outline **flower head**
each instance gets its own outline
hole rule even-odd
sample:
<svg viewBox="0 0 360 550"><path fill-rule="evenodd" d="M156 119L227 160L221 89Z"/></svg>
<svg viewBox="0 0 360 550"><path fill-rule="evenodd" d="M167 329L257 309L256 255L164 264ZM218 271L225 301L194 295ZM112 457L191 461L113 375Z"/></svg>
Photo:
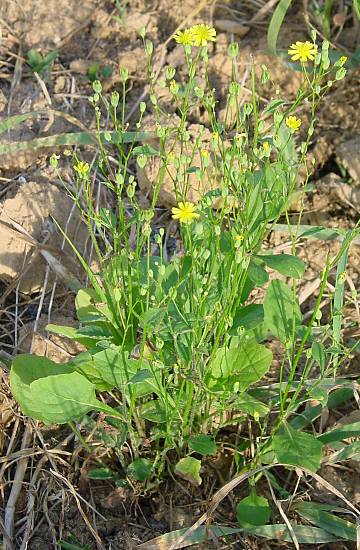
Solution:
<svg viewBox="0 0 360 550"><path fill-rule="evenodd" d="M174 34L174 38L176 42L183 45L183 46L188 45L194 45L194 43L192 29L186 29L183 31L179 30Z"/></svg>
<svg viewBox="0 0 360 550"><path fill-rule="evenodd" d="M180 202L177 207L172 207L172 218L177 219L182 223L190 223L200 215L195 211L196 207L193 203L189 202Z"/></svg>
<svg viewBox="0 0 360 550"><path fill-rule="evenodd" d="M86 162L79 161L74 167L75 170L78 174L81 179L86 179L88 175L90 168L89 164Z"/></svg>
<svg viewBox="0 0 360 550"><path fill-rule="evenodd" d="M339 60L340 64L343 65L345 64L348 58L346 57L348 56L341 56Z"/></svg>
<svg viewBox="0 0 360 550"><path fill-rule="evenodd" d="M298 41L292 45L288 51L288 53L291 57L291 61L297 61L306 62L309 60L314 60L314 57L317 52L317 46L312 43L308 41L302 42Z"/></svg>
<svg viewBox="0 0 360 550"><path fill-rule="evenodd" d="M216 42L216 32L214 28L206 24L197 24L190 28L193 40L194 45L199 46L205 46L209 42Z"/></svg>
<svg viewBox="0 0 360 550"><path fill-rule="evenodd" d="M300 127L302 122L301 119L297 119L296 116L290 116L285 119L286 126L287 125L293 132L297 131Z"/></svg>

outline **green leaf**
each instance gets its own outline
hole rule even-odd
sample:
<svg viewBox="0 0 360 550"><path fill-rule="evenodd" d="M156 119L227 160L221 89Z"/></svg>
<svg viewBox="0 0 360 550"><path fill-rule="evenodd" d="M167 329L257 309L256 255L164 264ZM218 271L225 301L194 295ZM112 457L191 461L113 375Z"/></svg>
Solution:
<svg viewBox="0 0 360 550"><path fill-rule="evenodd" d="M235 402L237 411L244 412L256 418L266 416L269 412L269 407L260 401L256 399L247 393L243 391L238 397Z"/></svg>
<svg viewBox="0 0 360 550"><path fill-rule="evenodd" d="M360 20L360 0L353 0L353 4L354 10L358 19Z"/></svg>
<svg viewBox="0 0 360 550"><path fill-rule="evenodd" d="M326 462L328 464L335 464L347 460L352 459L350 460L360 461L360 441L356 441L352 443L347 445L338 451L327 457Z"/></svg>
<svg viewBox="0 0 360 550"><path fill-rule="evenodd" d="M319 365L322 372L325 370L327 362L327 355L325 347L319 342L315 341L312 344L312 355L314 359Z"/></svg>
<svg viewBox="0 0 360 550"><path fill-rule="evenodd" d="M261 496L258 496L255 491L252 491L250 495L241 500L237 505L236 509L237 519L239 523L242 527L257 526L266 524L269 520L271 515L271 509L267 499Z"/></svg>
<svg viewBox="0 0 360 550"><path fill-rule="evenodd" d="M107 479L113 479L117 477L117 475L109 468L104 468L106 467L102 468L95 468L87 472L87 477L91 479L102 479L100 480Z"/></svg>
<svg viewBox="0 0 360 550"><path fill-rule="evenodd" d="M337 268L335 288L333 304L333 312L332 316L333 330L332 346L336 348L340 346L341 340L341 328L343 315L342 310L344 299L345 279L343 279L343 275L346 271L350 242L346 245L345 245L338 263ZM333 369L334 375L336 375L339 359L339 354L335 353L333 357ZM344 240L344 245L346 241L346 237L351 237L351 231L348 231Z"/></svg>
<svg viewBox="0 0 360 550"><path fill-rule="evenodd" d="M166 410L164 408L162 404L159 400L153 400L145 403L140 407L140 413L141 417L154 423L165 423L167 420Z"/></svg>
<svg viewBox="0 0 360 550"><path fill-rule="evenodd" d="M150 460L143 458L138 458L133 461L127 468L127 474L132 477L133 477L139 481L142 482L150 478L152 474L152 463Z"/></svg>
<svg viewBox="0 0 360 550"><path fill-rule="evenodd" d="M356 422L351 424L345 424L340 427L334 429L324 433L320 435L317 439L323 443L338 442L348 438L360 436L360 422Z"/></svg>
<svg viewBox="0 0 360 550"><path fill-rule="evenodd" d="M185 538L183 543L179 546L173 547L178 549L209 541L210 540L242 532L243 529L211 524L208 526L199 526L196 530L189 533ZM138 546L136 550L149 550L149 547L158 550L170 548L171 544L172 544L188 531L188 528L183 528L178 530L166 533L157 537Z"/></svg>
<svg viewBox="0 0 360 550"><path fill-rule="evenodd" d="M338 541L338 539L326 531L315 527L292 524L292 527L299 544L324 544L331 542ZM267 525L245 529L245 532L257 536L263 537L269 540L283 541L292 543L293 541L291 534L289 532L288 527L284 524L276 524L272 525Z"/></svg>
<svg viewBox="0 0 360 550"><path fill-rule="evenodd" d="M294 302L294 297L290 288L283 282L279 280L273 280L270 284L266 291L264 303L264 320L266 325L274 336L278 337L279 340L284 343L292 338L293 326L293 320L295 317L295 325L301 324L302 316L300 308L297 302Z"/></svg>
<svg viewBox="0 0 360 550"><path fill-rule="evenodd" d="M4 142L0 143L0 155L10 155L33 150L53 147L79 145L90 145L97 146L98 141L95 135L85 132L70 132L68 133L58 134L51 136L41 137L26 141L16 142ZM118 132L108 132L111 137L111 143L132 143L136 141L140 141L148 138L150 134L145 132L126 132L122 134ZM100 140L106 144L107 142L104 137L105 132L100 132Z"/></svg>
<svg viewBox="0 0 360 550"><path fill-rule="evenodd" d="M96 343L90 336L79 333L78 329L74 327L64 326L52 324L48 324L45 328L50 332L70 339L78 342L88 348L94 347Z"/></svg>
<svg viewBox="0 0 360 550"><path fill-rule="evenodd" d="M95 395L95 387L84 377L65 365L58 365L48 359L25 354L15 358L11 371L10 380L12 390L24 413L37 419L49 423L62 423L81 418L91 410L99 408Z"/></svg>
<svg viewBox="0 0 360 550"><path fill-rule="evenodd" d="M271 227L272 230L287 233L292 232L296 232L297 238L312 238L320 240L334 240L343 241L345 233L345 230L336 228L328 228L320 226L302 225L298 226L292 225L288 226L287 224L276 224Z"/></svg>
<svg viewBox="0 0 360 550"><path fill-rule="evenodd" d="M208 435L204 434L199 434L190 437L188 442L189 448L200 454L204 456L208 455L212 455L216 454L217 446L212 437Z"/></svg>
<svg viewBox="0 0 360 550"><path fill-rule="evenodd" d="M105 349L100 352L83 354L73 359L71 363L73 364L77 371L85 376L101 390L108 389L119 388L125 395L129 396L131 392L134 392L137 398L152 393L159 393L159 387L153 375L149 376L149 362L145 359L139 360L129 359L127 353L114 349Z"/></svg>
<svg viewBox="0 0 360 550"><path fill-rule="evenodd" d="M304 502L297 502L293 507L303 518L313 523L318 527L323 529L332 534L342 539L354 541L357 541L356 529L356 525L350 522L331 514L327 511L331 506L310 502Z"/></svg>
<svg viewBox="0 0 360 550"><path fill-rule="evenodd" d="M249 264L248 269L248 276L253 283L257 286L261 286L265 285L268 281L269 279L269 275L259 262L255 261L252 259Z"/></svg>
<svg viewBox="0 0 360 550"><path fill-rule="evenodd" d="M134 155L140 155L150 157L155 156L159 156L159 151L155 149L148 144L145 144L145 145L134 147L132 151Z"/></svg>
<svg viewBox="0 0 360 550"><path fill-rule="evenodd" d="M277 55L277 41L280 30L285 16L287 11L291 4L291 0L280 0L272 16L268 29L267 37L268 49L273 55Z"/></svg>
<svg viewBox="0 0 360 550"><path fill-rule="evenodd" d="M34 355L26 354L22 354L15 357L13 361L10 376L10 383L12 392L15 398L19 403L24 414L38 419L43 413L41 404L34 399L30 387L35 380L53 375L72 373L75 369L63 364L58 364L45 357L38 357Z"/></svg>
<svg viewBox="0 0 360 550"><path fill-rule="evenodd" d="M215 391L233 390L235 383L240 392L244 391L252 384L260 380L268 371L270 367L272 359L272 352L264 346L254 341L248 342L242 341L237 348L220 348L217 352L208 372L205 379L208 387Z"/></svg>
<svg viewBox="0 0 360 550"><path fill-rule="evenodd" d="M304 467L315 472L319 469L322 456L322 443L311 434L295 430L289 424L284 427L283 433L273 436L272 447L278 462L295 466Z"/></svg>
<svg viewBox="0 0 360 550"><path fill-rule="evenodd" d="M178 462L175 467L175 472L180 478L184 479L197 486L201 484L202 480L200 476L201 465L201 461L192 457L185 457Z"/></svg>
<svg viewBox="0 0 360 550"><path fill-rule="evenodd" d="M277 271L283 275L289 277L300 278L304 275L305 267L304 263L301 259L296 256L284 254L279 255L260 255L256 257L263 261L266 265L272 269Z"/></svg>
<svg viewBox="0 0 360 550"><path fill-rule="evenodd" d="M237 329L240 327L244 327L248 331L253 329L257 327L263 323L264 319L264 310L262 304L251 304L246 306L239 308L235 313L232 327L230 331L230 335L237 335Z"/></svg>

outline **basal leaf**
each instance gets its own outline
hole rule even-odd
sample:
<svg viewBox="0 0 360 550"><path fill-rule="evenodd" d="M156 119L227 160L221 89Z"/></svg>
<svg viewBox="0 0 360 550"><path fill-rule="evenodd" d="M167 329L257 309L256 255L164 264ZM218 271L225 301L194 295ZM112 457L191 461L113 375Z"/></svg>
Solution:
<svg viewBox="0 0 360 550"><path fill-rule="evenodd" d="M98 479L102 480L107 479L113 479L117 477L115 473L109 468L104 467L102 468L92 468L94 469L88 471L87 473L87 477L91 479Z"/></svg>
<svg viewBox="0 0 360 550"><path fill-rule="evenodd" d="M315 472L319 469L322 456L322 443L311 434L295 430L289 424L284 427L283 432L274 436L272 444L273 450L279 463L283 463L295 466L304 467Z"/></svg>
<svg viewBox="0 0 360 550"><path fill-rule="evenodd" d="M133 461L127 468L127 474L133 477L139 481L142 482L151 477L152 473L152 464L150 460L143 458L138 458Z"/></svg>
<svg viewBox="0 0 360 550"><path fill-rule="evenodd" d="M48 423L65 423L71 420L81 419L88 411L98 408L98 402L95 395L95 386L83 376L76 372L66 374L61 374L49 376L38 379L31 383L30 388L32 398L41 406L41 412L38 418Z"/></svg>
<svg viewBox="0 0 360 550"><path fill-rule="evenodd" d="M269 520L271 515L271 509L267 499L261 496L258 496L255 491L252 491L250 495L241 500L237 505L236 509L237 519L239 523L242 527L257 526L266 524Z"/></svg>
<svg viewBox="0 0 360 550"><path fill-rule="evenodd" d="M200 475L201 465L201 461L192 457L185 457L178 462L175 467L175 473L182 478L197 486L201 484L202 482Z"/></svg>
<svg viewBox="0 0 360 550"><path fill-rule="evenodd" d="M32 355L24 354L16 357L11 368L10 381L12 390L24 413L36 419L49 423L62 423L81 418L91 410L100 410L114 416L122 416L117 411L97 400L95 394L95 386L81 374L75 371L73 364L60 365L44 357L39 357Z"/></svg>
<svg viewBox="0 0 360 550"><path fill-rule="evenodd" d="M42 405L33 396L30 387L35 380L53 375L72 373L74 369L68 365L58 364L45 357L38 357L34 355L26 354L17 355L12 364L10 375L10 383L12 392L14 396L19 403L24 414L39 419L42 413Z"/></svg>

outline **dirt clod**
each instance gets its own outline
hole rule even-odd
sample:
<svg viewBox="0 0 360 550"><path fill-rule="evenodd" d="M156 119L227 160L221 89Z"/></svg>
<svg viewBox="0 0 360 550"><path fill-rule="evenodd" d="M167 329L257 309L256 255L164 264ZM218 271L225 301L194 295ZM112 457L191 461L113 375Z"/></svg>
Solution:
<svg viewBox="0 0 360 550"><path fill-rule="evenodd" d="M36 292L42 288L45 274L46 264L40 253L31 246L21 237L26 237L17 226L21 226L26 233L40 243L47 243L55 252L62 248L63 238L56 230L54 223L51 218L53 217L66 232L71 240L75 242L83 249L85 240L85 235L80 218L71 200L56 185L32 182L21 185L13 197L5 200L0 208L0 278L9 281L21 276L20 287L21 292L26 293ZM64 250L69 250L65 244Z"/></svg>
<svg viewBox="0 0 360 550"><path fill-rule="evenodd" d="M40 316L35 333L34 330L34 321L23 326L19 332L19 351L26 353L30 352L30 348L34 354L38 356L45 356L57 363L65 363L73 356L86 349L75 341L47 332L45 328L49 322L48 316L44 314ZM78 323L71 317L58 314L51 317L51 323L71 327L77 327Z"/></svg>
<svg viewBox="0 0 360 550"><path fill-rule="evenodd" d="M336 152L337 158L340 164L347 170L349 174L356 184L360 184L360 133L349 140L342 143L336 148Z"/></svg>

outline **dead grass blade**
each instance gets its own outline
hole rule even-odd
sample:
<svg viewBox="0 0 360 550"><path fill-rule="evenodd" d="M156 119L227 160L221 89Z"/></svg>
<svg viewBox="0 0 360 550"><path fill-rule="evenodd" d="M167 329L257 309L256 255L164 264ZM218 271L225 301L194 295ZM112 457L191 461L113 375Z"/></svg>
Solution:
<svg viewBox="0 0 360 550"><path fill-rule="evenodd" d="M10 540L14 540L14 519L17 500L18 500L27 468L28 461L28 457L25 456L20 459L17 465L10 493L5 510L4 528L10 539ZM24 449L28 447L32 434L32 428L30 422L28 422L25 428L21 445L21 449ZM3 546L3 550L12 550L13 547L9 546L5 539Z"/></svg>

